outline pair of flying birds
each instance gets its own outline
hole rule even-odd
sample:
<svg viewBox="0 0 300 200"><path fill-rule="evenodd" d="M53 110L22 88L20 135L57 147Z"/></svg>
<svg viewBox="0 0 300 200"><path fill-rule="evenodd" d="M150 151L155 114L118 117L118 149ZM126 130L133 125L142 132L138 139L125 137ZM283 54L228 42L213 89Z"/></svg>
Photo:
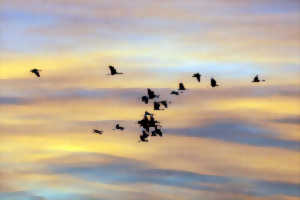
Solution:
<svg viewBox="0 0 300 200"><path fill-rule="evenodd" d="M118 130L123 131L125 128L121 126L119 125L121 124L116 124L115 128L111 130ZM101 135L102 133L103 135L103 131L102 130L94 129L93 128L93 133L96 133Z"/></svg>
<svg viewBox="0 0 300 200"><path fill-rule="evenodd" d="M122 72L118 72L115 68L114 66L109 66L110 74L107 75L113 75L124 74ZM38 77L40 77L40 72L43 70L35 68L30 71L31 72L37 76Z"/></svg>

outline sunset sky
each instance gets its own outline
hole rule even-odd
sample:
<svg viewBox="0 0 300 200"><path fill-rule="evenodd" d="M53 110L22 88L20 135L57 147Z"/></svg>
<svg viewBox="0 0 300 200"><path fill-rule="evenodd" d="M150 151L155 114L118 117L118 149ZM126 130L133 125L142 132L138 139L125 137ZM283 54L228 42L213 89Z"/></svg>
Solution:
<svg viewBox="0 0 300 200"><path fill-rule="evenodd" d="M208 200L300 200L300 0L84 0L0 0L0 200ZM152 111L163 126L164 137L151 137L148 143L138 143L141 130L136 122L143 117L145 110ZM154 112L151 104L145 105L138 98L146 94L146 88L151 88L163 98L172 102L167 110ZM170 91L177 88L180 81L188 88L186 92L178 96L169 95ZM117 76L108 76L108 65L113 65L126 74ZM111 130L117 122L126 127L124 133ZM43 69L38 79L29 71L33 68ZM255 84L251 82L256 74L267 81ZM210 87L210 77L215 78L221 86L214 88ZM200 84L191 75L196 72L202 73ZM103 136L91 133L94 128L104 130Z"/></svg>

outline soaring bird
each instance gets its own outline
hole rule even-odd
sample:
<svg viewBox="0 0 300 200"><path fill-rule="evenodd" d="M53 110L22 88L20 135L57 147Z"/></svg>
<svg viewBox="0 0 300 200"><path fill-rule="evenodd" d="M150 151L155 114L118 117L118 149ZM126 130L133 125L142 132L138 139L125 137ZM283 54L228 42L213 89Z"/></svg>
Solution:
<svg viewBox="0 0 300 200"><path fill-rule="evenodd" d="M154 105L154 110L161 110L160 107L160 102L156 102L156 100L153 105Z"/></svg>
<svg viewBox="0 0 300 200"><path fill-rule="evenodd" d="M253 79L252 82L258 82L263 81L264 82L266 80L260 80L257 74Z"/></svg>
<svg viewBox="0 0 300 200"><path fill-rule="evenodd" d="M114 66L109 66L110 74L111 75L124 74L120 72L119 71L118 73Z"/></svg>
<svg viewBox="0 0 300 200"><path fill-rule="evenodd" d="M101 135L103 132L103 131L95 129L93 129L93 133L96 133Z"/></svg>
<svg viewBox="0 0 300 200"><path fill-rule="evenodd" d="M166 108L168 108L168 102L166 100L158 102L161 104Z"/></svg>
<svg viewBox="0 0 300 200"><path fill-rule="evenodd" d="M157 136L157 133L161 138L163 134L162 133L161 129L157 127L159 126L157 125L155 125L155 130L150 133L152 133L151 136Z"/></svg>
<svg viewBox="0 0 300 200"><path fill-rule="evenodd" d="M156 95L154 91L148 88L147 87L147 91L149 99L153 99L157 97L158 99L159 95Z"/></svg>
<svg viewBox="0 0 300 200"><path fill-rule="evenodd" d="M179 95L179 92L174 90L173 91L172 90L170 94L173 95Z"/></svg>
<svg viewBox="0 0 300 200"><path fill-rule="evenodd" d="M116 124L115 129L123 131L125 128L121 126L119 125L121 124Z"/></svg>
<svg viewBox="0 0 300 200"><path fill-rule="evenodd" d="M186 89L183 84L184 83L179 83L179 89L177 90L182 91L186 90Z"/></svg>
<svg viewBox="0 0 300 200"><path fill-rule="evenodd" d="M214 78L211 78L211 87L214 87L219 86Z"/></svg>
<svg viewBox="0 0 300 200"><path fill-rule="evenodd" d="M30 72L34 73L37 77L40 77L40 71L42 71L42 70L34 68L34 70L33 68Z"/></svg>
<svg viewBox="0 0 300 200"><path fill-rule="evenodd" d="M149 134L145 131L143 129L143 133L144 134L140 135L140 142L148 142L147 137L148 139Z"/></svg>
<svg viewBox="0 0 300 200"><path fill-rule="evenodd" d="M198 82L200 82L201 74L200 73L197 73L193 74L192 78L193 77L197 78Z"/></svg>
<svg viewBox="0 0 300 200"><path fill-rule="evenodd" d="M143 119L139 121L138 122L139 125L146 130L149 131L150 126L149 125L149 120L146 115L145 115Z"/></svg>
<svg viewBox="0 0 300 200"><path fill-rule="evenodd" d="M145 102L143 103L148 104L149 100L148 96L142 96L141 98L142 102Z"/></svg>
<svg viewBox="0 0 300 200"><path fill-rule="evenodd" d="M154 119L153 115L149 117L151 118L150 119L148 125L150 127L154 127L158 124L160 123L160 122Z"/></svg>

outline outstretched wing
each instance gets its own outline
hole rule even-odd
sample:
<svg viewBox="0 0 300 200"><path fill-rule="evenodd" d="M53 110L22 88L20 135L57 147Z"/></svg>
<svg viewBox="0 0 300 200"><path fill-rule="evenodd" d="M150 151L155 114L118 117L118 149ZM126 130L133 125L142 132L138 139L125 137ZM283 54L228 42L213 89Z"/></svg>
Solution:
<svg viewBox="0 0 300 200"><path fill-rule="evenodd" d="M168 101L162 101L160 102L166 109L168 107L167 102Z"/></svg>
<svg viewBox="0 0 300 200"><path fill-rule="evenodd" d="M32 69L31 72L33 73L38 77L40 77L40 74L38 69Z"/></svg>
<svg viewBox="0 0 300 200"><path fill-rule="evenodd" d="M259 79L258 75L256 75L253 80L253 82L258 82L259 80Z"/></svg>
<svg viewBox="0 0 300 200"><path fill-rule="evenodd" d="M112 66L109 66L110 71L112 75L117 73L116 69Z"/></svg>
<svg viewBox="0 0 300 200"><path fill-rule="evenodd" d="M213 77L211 80L211 84L212 86L216 86L216 84L217 84L215 79Z"/></svg>
<svg viewBox="0 0 300 200"><path fill-rule="evenodd" d="M179 83L179 90L185 90L185 88L183 84L184 83Z"/></svg>

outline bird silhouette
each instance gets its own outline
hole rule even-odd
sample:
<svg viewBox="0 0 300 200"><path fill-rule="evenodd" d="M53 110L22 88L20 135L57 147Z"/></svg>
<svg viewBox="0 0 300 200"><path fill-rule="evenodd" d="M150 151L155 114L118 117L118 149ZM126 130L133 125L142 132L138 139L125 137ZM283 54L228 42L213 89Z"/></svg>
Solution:
<svg viewBox="0 0 300 200"><path fill-rule="evenodd" d="M163 110L161 109L160 108L160 102L156 102L156 100L153 105L154 105L154 110Z"/></svg>
<svg viewBox="0 0 300 200"><path fill-rule="evenodd" d="M211 78L211 87L214 87L219 86L214 78Z"/></svg>
<svg viewBox="0 0 300 200"><path fill-rule="evenodd" d="M179 83L179 89L177 90L182 91L186 90L186 88L185 88L183 83Z"/></svg>
<svg viewBox="0 0 300 200"><path fill-rule="evenodd" d="M148 142L148 139L147 139L149 135L144 129L141 136L140 134L140 142Z"/></svg>
<svg viewBox="0 0 300 200"><path fill-rule="evenodd" d="M172 90L170 94L173 95L179 95L179 92L174 90L173 91Z"/></svg>
<svg viewBox="0 0 300 200"><path fill-rule="evenodd" d="M115 129L118 130L123 131L125 128L121 126L119 125L121 124L116 124ZM114 130L114 129L113 128L113 130Z"/></svg>
<svg viewBox="0 0 300 200"><path fill-rule="evenodd" d="M154 130L156 134L158 134L161 138L163 135L163 134L160 128L158 128L157 124L155 127L155 130Z"/></svg>
<svg viewBox="0 0 300 200"><path fill-rule="evenodd" d="M38 77L40 77L40 71L42 71L42 70L34 68L35 69L33 69L29 72L32 72L34 74Z"/></svg>
<svg viewBox="0 0 300 200"><path fill-rule="evenodd" d="M193 74L192 78L193 77L197 78L198 82L200 82L201 76L201 74L200 73L197 73Z"/></svg>
<svg viewBox="0 0 300 200"><path fill-rule="evenodd" d="M119 72L118 73L114 66L109 66L110 74L108 75L113 75L122 74L124 73Z"/></svg>
<svg viewBox="0 0 300 200"><path fill-rule="evenodd" d="M257 74L253 79L252 82L259 82L263 81L264 82L266 80L260 80Z"/></svg>
<svg viewBox="0 0 300 200"><path fill-rule="evenodd" d="M138 121L138 124L143 128L149 132L149 127L150 129L149 124L150 122L148 118L147 119L147 115L144 115L144 118L142 120Z"/></svg>
<svg viewBox="0 0 300 200"><path fill-rule="evenodd" d="M142 102L145 102L143 103L148 104L149 100L148 96L142 96L141 98Z"/></svg>
<svg viewBox="0 0 300 200"><path fill-rule="evenodd" d="M101 130L93 129L93 133L96 133L101 135L102 133L103 135L103 131Z"/></svg>
<svg viewBox="0 0 300 200"><path fill-rule="evenodd" d="M148 98L150 99L159 98L159 95L156 95L154 91L148 88L147 87Z"/></svg>
<svg viewBox="0 0 300 200"><path fill-rule="evenodd" d="M150 118L148 125L150 127L154 127L158 124L160 123L160 122L154 119L153 115L151 115Z"/></svg>
<svg viewBox="0 0 300 200"><path fill-rule="evenodd" d="M168 108L168 102L166 100L158 102L161 104L166 108Z"/></svg>

